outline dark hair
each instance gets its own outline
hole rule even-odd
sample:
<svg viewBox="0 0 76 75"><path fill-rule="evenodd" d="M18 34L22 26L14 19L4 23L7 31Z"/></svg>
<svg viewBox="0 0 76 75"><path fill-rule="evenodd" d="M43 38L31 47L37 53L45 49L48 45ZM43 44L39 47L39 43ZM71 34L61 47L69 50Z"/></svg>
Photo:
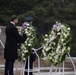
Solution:
<svg viewBox="0 0 76 75"><path fill-rule="evenodd" d="M18 18L16 15L12 15L11 17L11 21L13 21Z"/></svg>

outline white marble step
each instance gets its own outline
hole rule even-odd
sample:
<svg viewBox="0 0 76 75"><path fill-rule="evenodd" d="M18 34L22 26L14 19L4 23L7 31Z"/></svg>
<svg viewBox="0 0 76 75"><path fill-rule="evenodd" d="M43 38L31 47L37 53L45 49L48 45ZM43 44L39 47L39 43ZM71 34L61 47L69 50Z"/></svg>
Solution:
<svg viewBox="0 0 76 75"><path fill-rule="evenodd" d="M51 67L40 67L40 71L41 70L50 70ZM5 65L0 65L0 69L4 69ZM22 70L22 68L14 68L14 70L18 69L16 70ZM66 70L70 70L72 68L63 68ZM39 69L38 67L35 67L33 70ZM54 68L52 69L59 69L56 67ZM62 67L59 68L62 69Z"/></svg>
<svg viewBox="0 0 76 75"><path fill-rule="evenodd" d="M64 72L64 75L76 75L76 72L75 74L72 70L71 72ZM60 72L53 72L52 75L63 75L63 72L58 73ZM50 73L48 72L41 72L40 75L50 75ZM34 73L34 75L39 75L36 73Z"/></svg>

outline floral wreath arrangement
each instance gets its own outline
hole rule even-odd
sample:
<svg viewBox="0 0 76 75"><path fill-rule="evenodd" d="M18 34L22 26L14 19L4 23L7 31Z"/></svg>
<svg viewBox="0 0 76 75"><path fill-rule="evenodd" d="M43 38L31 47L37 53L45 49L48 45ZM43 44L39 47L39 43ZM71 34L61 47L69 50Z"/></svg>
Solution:
<svg viewBox="0 0 76 75"><path fill-rule="evenodd" d="M25 33L27 37L26 41L22 44L21 45L19 49L18 50L18 57L19 61L24 62L25 62L26 58L32 54L32 49L35 45L37 40L36 37L36 31L34 27L30 24L26 22L24 23L23 24L21 34L21 36L24 32Z"/></svg>
<svg viewBox="0 0 76 75"><path fill-rule="evenodd" d="M70 52L71 48L70 49L71 45L71 38L70 27L67 26L67 25L56 22L56 24L54 24L51 32L49 33L51 34L45 34L44 39L43 47L42 51L43 55L43 60L45 60L49 62L51 61L55 66L59 65L64 61L66 57L68 52Z"/></svg>

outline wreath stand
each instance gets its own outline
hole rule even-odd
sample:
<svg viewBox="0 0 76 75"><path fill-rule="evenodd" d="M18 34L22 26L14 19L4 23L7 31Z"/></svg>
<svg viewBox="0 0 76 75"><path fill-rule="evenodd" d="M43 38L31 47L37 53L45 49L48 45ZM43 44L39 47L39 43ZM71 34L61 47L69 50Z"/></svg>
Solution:
<svg viewBox="0 0 76 75"><path fill-rule="evenodd" d="M1 32L2 32L0 27L0 42L3 48L4 48L4 45L1 39ZM4 65L0 64L0 68L4 68Z"/></svg>
<svg viewBox="0 0 76 75"><path fill-rule="evenodd" d="M76 68L72 58L69 53L67 54L68 58L66 59L70 59L72 65L74 69L74 75L76 75L75 70L76 72ZM65 64L63 60L62 67L63 65L62 69L60 68L58 68L58 70L59 74L57 75L61 75L60 74L61 69L63 73L61 74L64 75L65 75L65 67L64 69ZM50 69L49 75L52 75L53 71L53 68L56 67L52 64L51 68ZM56 75L57 71L57 69L55 69L55 75ZM61 67L61 66L60 65L60 67Z"/></svg>
<svg viewBox="0 0 76 75"><path fill-rule="evenodd" d="M38 72L38 75L40 75L40 58L36 51L34 50L33 50L36 55L38 59L38 68L36 69L30 69L30 64L29 66L30 60L30 56L28 56L28 69L25 69L26 61L25 59L25 62L22 66L22 68L21 75L24 75L24 72L28 72L28 75L29 75L30 72Z"/></svg>
<svg viewBox="0 0 76 75"><path fill-rule="evenodd" d="M61 70L62 70L62 75L65 75L65 70L64 66L65 68L65 63L64 62L66 61L63 61L62 65L62 69L61 69L61 65L59 66L55 66L58 67L59 73L58 75L60 75ZM74 75L76 75L75 70L76 72L76 68L73 60L69 53L67 53L67 59L70 59L72 65L74 69ZM50 70L49 75L52 75L53 69L55 67L52 63ZM54 36L50 39L50 41L46 43L49 43L57 37L55 36ZM35 50L35 52L43 48L43 46ZM56 75L57 71L56 67L55 70L55 75Z"/></svg>
<svg viewBox="0 0 76 75"><path fill-rule="evenodd" d="M4 48L4 45L2 41L1 40L1 32L2 32L0 28L0 42L3 48Z"/></svg>

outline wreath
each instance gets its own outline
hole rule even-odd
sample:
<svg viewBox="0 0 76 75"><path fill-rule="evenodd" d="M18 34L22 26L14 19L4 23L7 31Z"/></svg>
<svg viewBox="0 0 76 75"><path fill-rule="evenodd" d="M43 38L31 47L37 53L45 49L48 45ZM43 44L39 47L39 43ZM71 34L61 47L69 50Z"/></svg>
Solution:
<svg viewBox="0 0 76 75"><path fill-rule="evenodd" d="M34 27L30 24L26 23L24 23L26 27L26 25L28 25L21 33L21 34L25 33L27 37L26 41L22 44L21 45L19 49L18 50L18 57L19 61L24 62L25 62L25 59L32 54L32 49L35 45L37 41L36 36L36 31Z"/></svg>
<svg viewBox="0 0 76 75"><path fill-rule="evenodd" d="M71 45L71 38L70 27L68 25L64 24L63 24L57 23L59 24L54 24L52 30L49 34L45 34L44 39L42 52L43 54L43 60L47 60L49 63L51 61L55 66L59 65L64 61L66 57L68 52L70 52L71 48L70 49Z"/></svg>

